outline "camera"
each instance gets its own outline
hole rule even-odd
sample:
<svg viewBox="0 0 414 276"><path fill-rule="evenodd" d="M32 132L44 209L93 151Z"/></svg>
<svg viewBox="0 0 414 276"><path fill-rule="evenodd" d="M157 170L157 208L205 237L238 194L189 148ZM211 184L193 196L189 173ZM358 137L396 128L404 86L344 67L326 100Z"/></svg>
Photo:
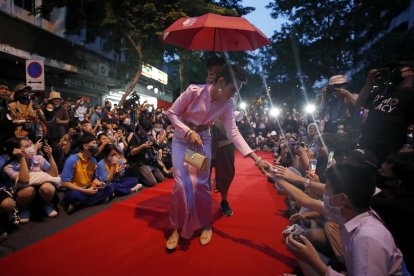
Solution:
<svg viewBox="0 0 414 276"><path fill-rule="evenodd" d="M304 142L300 142L294 141L296 142L290 142L288 143L291 148L293 149L297 149L299 147L305 148L305 146L306 146Z"/></svg>
<svg viewBox="0 0 414 276"><path fill-rule="evenodd" d="M163 148L159 143L155 142L151 142L151 146L156 150L158 151L159 150Z"/></svg>
<svg viewBox="0 0 414 276"><path fill-rule="evenodd" d="M378 68L377 71L378 72L377 75L377 79L383 80L389 78L391 73L389 68Z"/></svg>

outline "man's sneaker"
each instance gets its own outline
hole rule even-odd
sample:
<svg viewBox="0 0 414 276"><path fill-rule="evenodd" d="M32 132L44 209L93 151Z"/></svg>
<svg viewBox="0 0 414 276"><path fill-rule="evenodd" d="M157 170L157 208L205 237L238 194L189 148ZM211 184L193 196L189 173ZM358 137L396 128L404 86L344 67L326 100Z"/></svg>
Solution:
<svg viewBox="0 0 414 276"><path fill-rule="evenodd" d="M19 212L16 206L13 211L10 213L9 214L9 218L8 218L10 223L14 225L18 225L20 222Z"/></svg>
<svg viewBox="0 0 414 276"><path fill-rule="evenodd" d="M58 214L56 210L50 205L47 205L43 206L43 208L47 216L53 218L51 217L56 217Z"/></svg>
<svg viewBox="0 0 414 276"><path fill-rule="evenodd" d="M66 209L66 213L69 215L70 215L74 212L75 212L77 208L76 207L75 205L71 204L69 204Z"/></svg>
<svg viewBox="0 0 414 276"><path fill-rule="evenodd" d="M142 188L143 188L143 185L141 183L137 183L137 185L132 188L131 187L131 192L136 192Z"/></svg>
<svg viewBox="0 0 414 276"><path fill-rule="evenodd" d="M3 232L1 233L0 234L0 242L1 242L7 239L8 235L7 232Z"/></svg>
<svg viewBox="0 0 414 276"><path fill-rule="evenodd" d="M220 204L221 210L223 215L228 216L232 216L233 214L233 212L229 205L228 201L227 200L223 200L223 202L222 200Z"/></svg>
<svg viewBox="0 0 414 276"><path fill-rule="evenodd" d="M20 224L24 224L29 222L30 220L30 210L23 210L25 211L21 211L20 216Z"/></svg>

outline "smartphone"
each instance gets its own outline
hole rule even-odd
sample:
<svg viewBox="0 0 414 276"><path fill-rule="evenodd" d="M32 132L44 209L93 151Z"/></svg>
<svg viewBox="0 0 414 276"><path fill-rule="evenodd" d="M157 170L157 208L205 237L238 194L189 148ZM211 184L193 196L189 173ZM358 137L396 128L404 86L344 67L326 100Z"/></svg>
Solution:
<svg viewBox="0 0 414 276"><path fill-rule="evenodd" d="M332 151L330 151L328 157L327 168L331 167L333 164L334 152Z"/></svg>
<svg viewBox="0 0 414 276"><path fill-rule="evenodd" d="M49 144L47 138L42 138L41 143L42 141L43 146L47 144Z"/></svg>
<svg viewBox="0 0 414 276"><path fill-rule="evenodd" d="M310 173L315 174L316 170L317 163L317 159L310 159L309 167L309 171Z"/></svg>

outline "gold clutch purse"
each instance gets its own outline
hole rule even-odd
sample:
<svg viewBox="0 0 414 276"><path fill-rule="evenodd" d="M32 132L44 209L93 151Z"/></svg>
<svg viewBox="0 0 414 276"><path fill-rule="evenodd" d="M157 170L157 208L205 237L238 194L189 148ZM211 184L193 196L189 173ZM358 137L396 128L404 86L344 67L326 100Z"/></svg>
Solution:
<svg viewBox="0 0 414 276"><path fill-rule="evenodd" d="M208 160L206 156L204 155L189 149L187 149L186 152L184 159L185 162L190 165L200 170L206 170L208 167Z"/></svg>

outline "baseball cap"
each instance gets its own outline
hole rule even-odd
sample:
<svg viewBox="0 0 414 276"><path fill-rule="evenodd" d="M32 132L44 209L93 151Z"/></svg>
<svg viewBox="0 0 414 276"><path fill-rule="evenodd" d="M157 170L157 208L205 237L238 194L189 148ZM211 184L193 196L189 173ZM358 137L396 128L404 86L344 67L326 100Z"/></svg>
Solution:
<svg viewBox="0 0 414 276"><path fill-rule="evenodd" d="M347 76L341 75L336 75L332 76L329 80L328 85L343 84L348 82L347 78L345 77Z"/></svg>

